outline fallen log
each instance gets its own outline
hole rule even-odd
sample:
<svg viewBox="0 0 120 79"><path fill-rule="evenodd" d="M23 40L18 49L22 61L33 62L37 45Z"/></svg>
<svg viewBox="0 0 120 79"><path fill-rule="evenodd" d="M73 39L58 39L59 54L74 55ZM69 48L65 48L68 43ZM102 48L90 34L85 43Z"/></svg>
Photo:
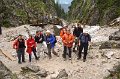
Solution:
<svg viewBox="0 0 120 79"><path fill-rule="evenodd" d="M0 49L0 51L4 56L5 54L5 58L6 57L12 61L15 61L16 60L11 54L4 50Z"/></svg>

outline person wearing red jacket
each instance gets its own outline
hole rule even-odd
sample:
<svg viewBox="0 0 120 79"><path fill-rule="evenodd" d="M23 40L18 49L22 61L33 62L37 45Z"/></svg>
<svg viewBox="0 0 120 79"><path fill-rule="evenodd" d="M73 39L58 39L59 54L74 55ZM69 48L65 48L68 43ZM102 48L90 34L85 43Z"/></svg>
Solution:
<svg viewBox="0 0 120 79"><path fill-rule="evenodd" d="M31 62L31 59L32 51L34 55L36 60L38 60L38 58L36 54L36 43L33 37L31 36L33 35L29 35L29 39L27 41L27 50L26 51L29 55L29 62Z"/></svg>
<svg viewBox="0 0 120 79"><path fill-rule="evenodd" d="M71 59L71 53L72 53L71 49L73 45L74 39L74 38L73 34L70 33L70 29L67 29L66 35L65 33L62 38L62 39L64 47L64 50L63 57L66 61L67 48L69 51L69 55L68 53L69 59L70 61Z"/></svg>
<svg viewBox="0 0 120 79"><path fill-rule="evenodd" d="M23 62L25 62L25 50L26 46L25 45L25 41L22 36L23 35L19 35L19 36L15 41L13 45L13 48L16 49L17 54L18 58L18 63L21 64ZM22 57L22 61L21 63L21 59Z"/></svg>

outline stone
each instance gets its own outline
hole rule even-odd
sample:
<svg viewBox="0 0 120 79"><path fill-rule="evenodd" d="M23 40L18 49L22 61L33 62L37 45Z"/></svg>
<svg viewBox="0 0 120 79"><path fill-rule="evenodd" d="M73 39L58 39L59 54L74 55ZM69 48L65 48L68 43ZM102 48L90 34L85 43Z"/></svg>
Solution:
<svg viewBox="0 0 120 79"><path fill-rule="evenodd" d="M116 49L120 48L120 41L105 41L107 42L103 42L99 48L100 49L111 49L112 48L113 49L118 48Z"/></svg>
<svg viewBox="0 0 120 79"><path fill-rule="evenodd" d="M117 59L120 59L120 53L118 52L115 52L117 53L113 56Z"/></svg>
<svg viewBox="0 0 120 79"><path fill-rule="evenodd" d="M108 42L104 42L104 44L103 42L99 48L100 49L110 49L112 47L110 43Z"/></svg>
<svg viewBox="0 0 120 79"><path fill-rule="evenodd" d="M39 69L41 70L37 72L36 75L43 77L47 77L47 75L48 75L46 70L44 69Z"/></svg>
<svg viewBox="0 0 120 79"><path fill-rule="evenodd" d="M12 75L13 75L11 71L0 61L0 79L12 79ZM16 77L16 79L17 79L17 78Z"/></svg>
<svg viewBox="0 0 120 79"><path fill-rule="evenodd" d="M20 68L24 71L28 70L26 71L31 71L37 73L39 70L40 72L39 66L32 65L28 65L24 67L22 67Z"/></svg>
<svg viewBox="0 0 120 79"><path fill-rule="evenodd" d="M120 41L120 30L115 32L109 36L109 40L111 40Z"/></svg>
<svg viewBox="0 0 120 79"><path fill-rule="evenodd" d="M110 51L111 52L107 52L106 54L104 54L109 60L114 54L114 52Z"/></svg>
<svg viewBox="0 0 120 79"><path fill-rule="evenodd" d="M57 76L56 79L68 79L68 75L65 69L62 69Z"/></svg>
<svg viewBox="0 0 120 79"><path fill-rule="evenodd" d="M59 36L60 32L60 29L63 27L59 25L55 25L54 28L54 32L56 36Z"/></svg>

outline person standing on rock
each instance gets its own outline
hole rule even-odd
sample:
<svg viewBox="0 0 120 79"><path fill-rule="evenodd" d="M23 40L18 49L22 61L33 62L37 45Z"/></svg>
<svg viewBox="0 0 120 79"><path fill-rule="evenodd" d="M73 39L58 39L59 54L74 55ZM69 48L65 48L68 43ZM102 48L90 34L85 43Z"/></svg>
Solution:
<svg viewBox="0 0 120 79"><path fill-rule="evenodd" d="M80 34L79 39L79 47L78 60L81 59L81 56L83 48L84 48L84 53L82 54L84 54L83 58L83 62L87 61L86 60L87 53L89 44L91 41L91 36L87 33L89 32L84 32Z"/></svg>
<svg viewBox="0 0 120 79"><path fill-rule="evenodd" d="M73 48L73 52L75 52L75 51L76 46L78 50L79 49L78 45L79 39L80 34L83 33L83 29L79 23L78 23L74 29L73 34L75 37L75 44Z"/></svg>
<svg viewBox="0 0 120 79"><path fill-rule="evenodd" d="M43 46L44 37L42 32L40 31L36 31L35 40L35 41L37 44L37 49L38 57L40 57L40 53L44 51L41 49Z"/></svg>
<svg viewBox="0 0 120 79"><path fill-rule="evenodd" d="M70 33L70 29L67 29L66 35L65 33L62 38L62 39L64 47L63 56L63 57L66 61L67 49L69 51L68 56L69 56L69 60L71 60L71 56L72 50L71 52L74 40L74 38L73 34Z"/></svg>
<svg viewBox="0 0 120 79"><path fill-rule="evenodd" d="M54 49L55 45L55 38L53 34L52 35L48 29L46 32L46 42L48 50L48 55L50 60L52 56L51 55L51 50L53 54L59 57L58 54L59 53L56 53Z"/></svg>
<svg viewBox="0 0 120 79"><path fill-rule="evenodd" d="M19 35L18 39L16 39L13 45L13 48L16 49L17 54L18 58L18 63L21 64L23 62L25 62L25 50L26 46L25 45L25 41L22 36L23 35ZM22 58L22 62L21 60Z"/></svg>
<svg viewBox="0 0 120 79"><path fill-rule="evenodd" d="M32 35L29 35L29 37L27 41L27 50L26 51L29 55L29 62L31 62L31 61L32 51L34 55L36 60L38 60L39 59L36 54L36 43Z"/></svg>

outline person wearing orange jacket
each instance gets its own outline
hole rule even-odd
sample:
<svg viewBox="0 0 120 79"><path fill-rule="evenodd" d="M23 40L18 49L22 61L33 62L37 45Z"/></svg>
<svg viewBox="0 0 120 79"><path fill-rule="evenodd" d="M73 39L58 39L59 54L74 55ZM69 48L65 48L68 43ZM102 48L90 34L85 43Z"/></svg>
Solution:
<svg viewBox="0 0 120 79"><path fill-rule="evenodd" d="M60 36L62 39L62 37L66 32L66 30L67 26L66 26L62 28L60 32Z"/></svg>
<svg viewBox="0 0 120 79"><path fill-rule="evenodd" d="M22 36L23 35L19 35L17 39L15 41L13 45L13 48L16 49L18 59L18 63L21 64L22 64L22 62L25 62L25 50L26 46L25 45L25 41ZM22 60L23 61L21 61L21 60Z"/></svg>
<svg viewBox="0 0 120 79"><path fill-rule="evenodd" d="M36 43L33 37L31 36L33 35L29 35L29 39L27 41L27 50L26 51L29 55L29 62L31 62L31 59L32 51L34 55L36 60L38 60L39 59L36 54Z"/></svg>
<svg viewBox="0 0 120 79"><path fill-rule="evenodd" d="M62 37L63 44L64 46L63 57L66 61L67 49L69 51L68 56L69 56L69 60L71 60L71 56L72 50L71 52L74 40L74 38L73 34L70 33L70 29L67 29L66 35L65 33Z"/></svg>

